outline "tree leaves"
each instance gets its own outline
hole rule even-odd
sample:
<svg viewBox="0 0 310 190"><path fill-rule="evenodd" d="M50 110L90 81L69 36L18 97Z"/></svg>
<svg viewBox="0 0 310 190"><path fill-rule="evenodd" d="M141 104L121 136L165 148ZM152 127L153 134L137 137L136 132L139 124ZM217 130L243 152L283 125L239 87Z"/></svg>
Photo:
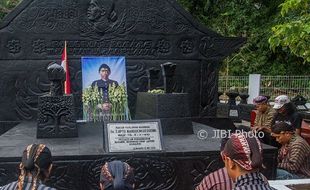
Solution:
<svg viewBox="0 0 310 190"><path fill-rule="evenodd" d="M272 32L273 32L268 41L272 50L275 51L276 48L279 47L283 49L288 48L291 53L303 59L303 63L310 63L310 8L310 0L285 0L285 2L280 5L281 9L281 13L282 17L285 17L285 21L272 27Z"/></svg>

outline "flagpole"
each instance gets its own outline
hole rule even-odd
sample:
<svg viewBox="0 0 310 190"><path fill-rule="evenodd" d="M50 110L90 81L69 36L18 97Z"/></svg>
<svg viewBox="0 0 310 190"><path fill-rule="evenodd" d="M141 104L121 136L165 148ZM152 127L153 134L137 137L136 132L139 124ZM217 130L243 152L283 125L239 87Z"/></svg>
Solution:
<svg viewBox="0 0 310 190"><path fill-rule="evenodd" d="M67 50L66 46L67 48L67 43L65 39L64 53L65 67L66 75L66 79L64 85L65 83L65 94L68 94L67 79L68 66L67 63L67 53L66 48Z"/></svg>
<svg viewBox="0 0 310 190"><path fill-rule="evenodd" d="M64 49L62 55L62 65L66 73L66 80L65 78L64 86L65 94L71 94L71 90L70 77L69 68L67 58L67 42L65 39Z"/></svg>

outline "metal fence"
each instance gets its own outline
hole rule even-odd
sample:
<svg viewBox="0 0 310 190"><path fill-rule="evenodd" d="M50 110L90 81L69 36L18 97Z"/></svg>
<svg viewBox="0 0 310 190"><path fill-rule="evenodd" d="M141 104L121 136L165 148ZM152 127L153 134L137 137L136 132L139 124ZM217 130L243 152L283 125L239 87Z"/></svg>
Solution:
<svg viewBox="0 0 310 190"><path fill-rule="evenodd" d="M310 76L261 76L260 89L260 94L267 95L271 96L271 99L274 99L277 95L285 94L292 98L297 95L301 95L307 99L310 103ZM218 91L222 92L226 92L230 90L236 90L240 93L241 92L248 92L249 76L219 76L219 82ZM226 99L227 97L221 95L221 99Z"/></svg>

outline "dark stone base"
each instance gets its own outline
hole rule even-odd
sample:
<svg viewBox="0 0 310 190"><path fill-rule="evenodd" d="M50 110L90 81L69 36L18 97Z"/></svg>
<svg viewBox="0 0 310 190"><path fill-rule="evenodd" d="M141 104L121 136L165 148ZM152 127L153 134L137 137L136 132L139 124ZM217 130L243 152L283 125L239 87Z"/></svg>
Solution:
<svg viewBox="0 0 310 190"><path fill-rule="evenodd" d="M21 122L18 121L0 121L0 136L15 126Z"/></svg>
<svg viewBox="0 0 310 190"><path fill-rule="evenodd" d="M179 93L159 94L155 94L144 92L138 92L137 96L136 111L136 119L138 119L141 114L143 118L145 114L146 115L150 116L148 117L157 118L173 118L186 117L190 117L191 115L189 107L188 94L186 93Z"/></svg>
<svg viewBox="0 0 310 190"><path fill-rule="evenodd" d="M51 140L49 139L35 139L35 122L24 122L11 129L0 137L0 186L18 179L18 173L17 169L23 149L29 144L34 143L43 143L52 149L53 159L53 169L50 179L47 184L57 189L70 190L97 190L98 188L100 169L105 162L117 159L125 161L135 168L136 189L161 190L161 189L172 190L193 190L196 185L202 180L204 176L222 167L223 163L220 157L220 139L210 137L203 140L197 139L197 131L201 130L205 130L211 135L214 129L205 125L193 122L194 134L190 135L170 135L162 137L165 151L157 153L154 152L113 154L107 153L103 150L102 124L87 124L78 127L79 133L79 138L67 138ZM268 170L263 171L264 175L269 179L274 179L275 173L277 150L269 146L264 146L264 163ZM18 135L19 139L13 138ZM217 121L214 117L212 121Z"/></svg>
<svg viewBox="0 0 310 190"><path fill-rule="evenodd" d="M163 130L163 135L178 135L193 134L193 130L192 121L189 119L191 118L163 118L159 120L161 120L162 132Z"/></svg>
<svg viewBox="0 0 310 190"><path fill-rule="evenodd" d="M37 138L65 138L78 137L78 131L77 129L74 108L74 100L73 95L65 95L63 96L45 96L39 97L38 114L37 134Z"/></svg>
<svg viewBox="0 0 310 190"><path fill-rule="evenodd" d="M193 129L190 116L191 116L188 102L188 94L184 93L157 94L148 93L144 92L139 92L137 96L137 105L136 110L135 119L139 120L140 119L154 119L159 118L161 121L162 130L164 135L190 134L193 134Z"/></svg>

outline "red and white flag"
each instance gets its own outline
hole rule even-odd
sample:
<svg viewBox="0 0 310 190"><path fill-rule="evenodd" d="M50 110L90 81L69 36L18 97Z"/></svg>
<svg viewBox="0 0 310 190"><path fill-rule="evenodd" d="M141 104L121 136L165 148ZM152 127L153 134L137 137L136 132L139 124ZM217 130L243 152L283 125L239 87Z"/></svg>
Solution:
<svg viewBox="0 0 310 190"><path fill-rule="evenodd" d="M66 78L64 88L65 86L65 94L71 94L71 87L70 76L68 64L67 57L67 44L65 40L65 46L63 52L62 51L61 65L64 69L66 73Z"/></svg>

